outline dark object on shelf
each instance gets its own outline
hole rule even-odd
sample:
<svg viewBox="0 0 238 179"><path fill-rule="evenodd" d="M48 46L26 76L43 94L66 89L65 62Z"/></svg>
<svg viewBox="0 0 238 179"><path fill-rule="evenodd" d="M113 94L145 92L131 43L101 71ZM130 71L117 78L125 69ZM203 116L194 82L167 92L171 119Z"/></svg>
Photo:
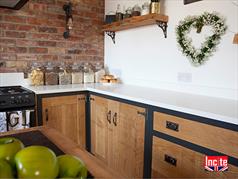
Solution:
<svg viewBox="0 0 238 179"><path fill-rule="evenodd" d="M202 1L200 0L184 0L184 5L192 3L199 1Z"/></svg>
<svg viewBox="0 0 238 179"><path fill-rule="evenodd" d="M118 12L117 14L116 12L116 21L120 21L123 20L123 13Z"/></svg>
<svg viewBox="0 0 238 179"><path fill-rule="evenodd" d="M0 7L3 8L7 8L17 10L21 9L28 1L29 0L10 0L12 1L6 0L0 0Z"/></svg>
<svg viewBox="0 0 238 179"><path fill-rule="evenodd" d="M65 39L69 38L70 34L70 29L71 31L73 27L73 23L72 8L72 4L73 3L69 2L63 6L63 10L65 11L66 17L66 30L63 35Z"/></svg>
<svg viewBox="0 0 238 179"><path fill-rule="evenodd" d="M106 15L105 19L105 23L108 24L112 23L116 21L116 15Z"/></svg>
<svg viewBox="0 0 238 179"><path fill-rule="evenodd" d="M23 133L8 135L10 136L3 136L6 137L13 137L17 138L22 141L25 146L25 147L35 145L39 145L47 147L51 149L56 155L57 156L62 155L65 153L61 150L53 143L44 135L39 131L30 131L32 132L27 132ZM88 177L86 178L94 178L88 171Z"/></svg>
<svg viewBox="0 0 238 179"><path fill-rule="evenodd" d="M141 12L139 11L132 11L132 17L135 16L140 16L141 14Z"/></svg>

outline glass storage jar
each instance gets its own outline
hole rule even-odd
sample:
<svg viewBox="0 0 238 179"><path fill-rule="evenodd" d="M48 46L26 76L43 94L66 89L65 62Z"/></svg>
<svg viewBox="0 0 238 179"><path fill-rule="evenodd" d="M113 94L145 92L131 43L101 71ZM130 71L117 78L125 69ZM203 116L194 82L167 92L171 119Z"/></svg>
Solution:
<svg viewBox="0 0 238 179"><path fill-rule="evenodd" d="M59 84L62 85L66 85L71 84L71 74L69 69L67 69L66 65L63 63L61 63L59 70Z"/></svg>
<svg viewBox="0 0 238 179"><path fill-rule="evenodd" d="M44 85L44 74L42 66L38 63L36 62L35 61L32 65L31 71L29 75L30 80L30 84L34 86L37 86Z"/></svg>
<svg viewBox="0 0 238 179"><path fill-rule="evenodd" d="M89 63L85 63L84 66L84 83L94 83L94 71L92 69L90 64Z"/></svg>
<svg viewBox="0 0 238 179"><path fill-rule="evenodd" d="M104 69L102 64L98 62L97 64L96 62L95 69L95 82L98 83L99 83L101 79L102 79L105 74L105 69Z"/></svg>
<svg viewBox="0 0 238 179"><path fill-rule="evenodd" d="M82 65L75 63L74 63L71 68L72 68L72 84L79 84L83 83L83 72Z"/></svg>
<svg viewBox="0 0 238 179"><path fill-rule="evenodd" d="M141 8L137 3L132 9L132 16L140 16L141 14Z"/></svg>
<svg viewBox="0 0 238 179"><path fill-rule="evenodd" d="M45 85L58 85L58 74L56 70L54 65L50 62L48 62L46 66L45 77Z"/></svg>

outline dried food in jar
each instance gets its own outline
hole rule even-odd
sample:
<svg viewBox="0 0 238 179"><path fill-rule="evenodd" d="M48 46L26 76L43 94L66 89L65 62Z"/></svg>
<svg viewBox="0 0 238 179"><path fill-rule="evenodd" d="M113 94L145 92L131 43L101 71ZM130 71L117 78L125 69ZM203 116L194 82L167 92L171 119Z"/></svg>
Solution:
<svg viewBox="0 0 238 179"><path fill-rule="evenodd" d="M94 73L92 69L90 64L89 63L85 63L84 68L84 83L94 83L94 76L95 78Z"/></svg>
<svg viewBox="0 0 238 179"><path fill-rule="evenodd" d="M32 68L30 75L30 79L31 85L36 86L44 85L44 73L42 69L41 70L41 66L37 63L33 63Z"/></svg>
<svg viewBox="0 0 238 179"><path fill-rule="evenodd" d="M71 84L72 80L71 82L71 74L69 70L68 70L64 64L63 62L60 67L59 76L59 84L62 85L66 85Z"/></svg>
<svg viewBox="0 0 238 179"><path fill-rule="evenodd" d="M83 83L83 70L81 65L76 63L75 62L72 66L72 84L78 84Z"/></svg>
<svg viewBox="0 0 238 179"><path fill-rule="evenodd" d="M54 66L49 62L47 65L45 75L45 85L57 85L58 83L58 74L55 68L55 66Z"/></svg>

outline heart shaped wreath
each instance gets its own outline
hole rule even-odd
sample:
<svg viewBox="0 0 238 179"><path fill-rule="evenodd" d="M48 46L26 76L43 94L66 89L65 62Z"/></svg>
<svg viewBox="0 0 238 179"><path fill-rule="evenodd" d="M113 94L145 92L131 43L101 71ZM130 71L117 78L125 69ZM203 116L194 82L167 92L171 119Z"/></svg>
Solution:
<svg viewBox="0 0 238 179"><path fill-rule="evenodd" d="M216 49L216 47L220 42L221 37L226 31L227 27L225 24L225 20L222 18L216 13L210 13L206 12L200 16L190 16L186 17L183 21L180 21L178 26L176 28L177 41L179 45L182 52L188 57L189 57L193 65L198 66L204 63L204 61L208 59ZM211 36L207 37L205 42L203 43L202 44L200 49L196 49L192 44L192 39L186 35L191 31L192 27L197 29L197 33L201 33L203 26L211 26L213 34Z"/></svg>

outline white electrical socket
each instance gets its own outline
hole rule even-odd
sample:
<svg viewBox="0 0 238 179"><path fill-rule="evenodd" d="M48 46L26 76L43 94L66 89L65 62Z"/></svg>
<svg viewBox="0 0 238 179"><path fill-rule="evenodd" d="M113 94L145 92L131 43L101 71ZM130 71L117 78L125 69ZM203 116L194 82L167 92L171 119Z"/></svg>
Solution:
<svg viewBox="0 0 238 179"><path fill-rule="evenodd" d="M188 73L180 72L177 74L177 78L178 82L191 83L192 81L192 73Z"/></svg>

